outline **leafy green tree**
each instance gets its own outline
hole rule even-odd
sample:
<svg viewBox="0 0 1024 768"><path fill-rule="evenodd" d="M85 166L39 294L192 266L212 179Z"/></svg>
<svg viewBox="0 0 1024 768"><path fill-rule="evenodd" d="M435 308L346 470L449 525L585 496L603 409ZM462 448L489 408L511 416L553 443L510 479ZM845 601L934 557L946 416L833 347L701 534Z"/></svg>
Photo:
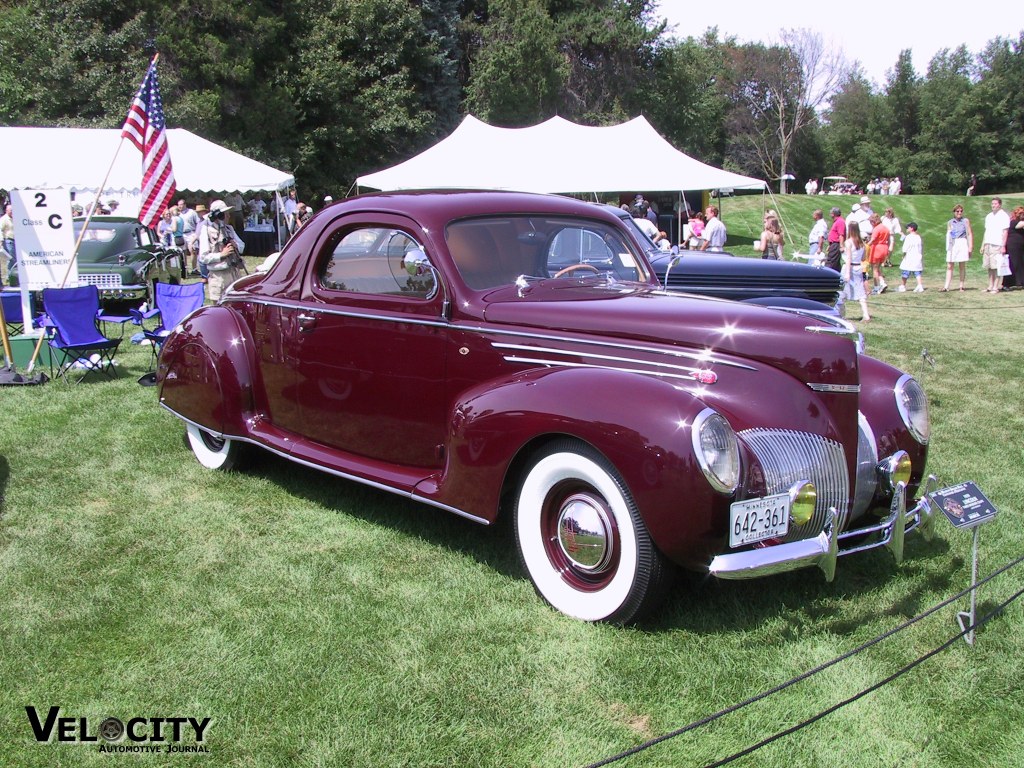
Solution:
<svg viewBox="0 0 1024 768"><path fill-rule="evenodd" d="M666 23L653 21L654 0L548 0L549 14L556 23L560 37L558 51L567 70L559 104L559 115L588 124L610 123L633 117L660 95L653 77L653 69Z"/></svg>
<svg viewBox="0 0 1024 768"><path fill-rule="evenodd" d="M466 91L466 109L487 123L510 127L531 125L556 113L561 91L568 71L558 50L558 31L541 0L492 0L489 6L490 18L481 33L480 48L473 63L472 77Z"/></svg>
<svg viewBox="0 0 1024 768"><path fill-rule="evenodd" d="M918 150L910 160L910 176L915 191L933 193L951 192L963 188L965 180L974 172L985 171L978 166L985 161L979 154L976 139L983 124L973 99L972 58L964 45L953 50L942 49L930 61L926 80L921 86L920 117L921 130L917 139Z"/></svg>
<svg viewBox="0 0 1024 768"><path fill-rule="evenodd" d="M423 86L422 73L443 71L448 60L437 39L424 25L418 8L403 0L319 0L319 4L304 14L305 23L297 41L294 61L289 63L289 87L296 112L298 155L297 171L318 196L323 191L344 192L357 175L411 156L430 141L439 118L430 101L431 93ZM346 189L337 188L340 181Z"/></svg>
<svg viewBox="0 0 1024 768"><path fill-rule="evenodd" d="M728 115L731 157L752 174L756 162L760 174L770 179L779 178L790 171L792 150L799 137L815 123L817 110L823 106L848 69L842 55L825 45L818 34L805 29L794 29L781 32L782 44L771 46L752 44L734 47L729 68L731 79L729 92L732 105Z"/></svg>
<svg viewBox="0 0 1024 768"><path fill-rule="evenodd" d="M658 97L649 100L643 111L668 141L681 150L709 164L722 164L725 152L724 117L728 103L718 86L717 74L721 71L723 52L715 29L701 39L673 40L659 50L654 62L654 80Z"/></svg>
<svg viewBox="0 0 1024 768"><path fill-rule="evenodd" d="M886 87L885 98L892 120L890 135L893 139L893 145L912 151L915 149L915 140L920 127L918 118L919 104L919 80L914 70L910 48L900 52L895 68L890 73Z"/></svg>
<svg viewBox="0 0 1024 768"><path fill-rule="evenodd" d="M995 191L1020 189L1024 183L1024 32L1015 40L1000 38L990 42L978 58L978 79L972 91L972 100L980 120L980 129L973 142L978 153L978 175L985 180L982 188Z"/></svg>

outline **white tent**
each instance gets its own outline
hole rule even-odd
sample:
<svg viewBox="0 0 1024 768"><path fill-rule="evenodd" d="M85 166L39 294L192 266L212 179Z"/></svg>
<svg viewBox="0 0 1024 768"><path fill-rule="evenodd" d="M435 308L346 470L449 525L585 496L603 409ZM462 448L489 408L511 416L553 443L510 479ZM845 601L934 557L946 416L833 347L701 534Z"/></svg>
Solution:
<svg viewBox="0 0 1024 768"><path fill-rule="evenodd" d="M88 203L100 192L102 199L117 198L123 203L118 212L134 216L138 211L142 172L142 155L130 142L125 141L118 151L121 129L21 127L0 127L0 189L65 188L76 193L76 199ZM285 190L294 184L294 177L208 141L184 129L168 129L167 133L172 165L178 189L199 192L245 192ZM109 169L110 173L105 189L98 190Z"/></svg>
<svg viewBox="0 0 1024 768"><path fill-rule="evenodd" d="M742 188L765 189L765 182L704 164L674 148L641 116L622 124L605 127L585 127L556 116L532 127L514 129L493 127L469 115L452 134L420 154L396 166L357 178L357 186L383 190L437 188L500 189L549 193L586 193L628 191L648 192Z"/></svg>

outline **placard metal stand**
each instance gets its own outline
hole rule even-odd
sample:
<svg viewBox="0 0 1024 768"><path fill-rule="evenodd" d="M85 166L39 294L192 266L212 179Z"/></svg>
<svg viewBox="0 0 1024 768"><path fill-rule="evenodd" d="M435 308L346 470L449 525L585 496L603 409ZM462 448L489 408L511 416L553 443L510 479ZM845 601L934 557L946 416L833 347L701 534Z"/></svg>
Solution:
<svg viewBox="0 0 1024 768"><path fill-rule="evenodd" d="M970 610L958 612L957 620L967 643L973 646L975 639L975 629L977 597L977 582L979 551L979 530L982 525L991 521L995 518L997 510L994 506L973 482L968 482L942 489L928 494L930 501L940 509L952 525L958 529L973 529L971 586L970 595Z"/></svg>

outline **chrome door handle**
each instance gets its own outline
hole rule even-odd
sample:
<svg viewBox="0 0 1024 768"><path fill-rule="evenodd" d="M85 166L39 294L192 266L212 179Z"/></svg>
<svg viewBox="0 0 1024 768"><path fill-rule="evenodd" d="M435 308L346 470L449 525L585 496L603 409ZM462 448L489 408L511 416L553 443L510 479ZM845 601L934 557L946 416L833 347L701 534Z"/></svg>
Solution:
<svg viewBox="0 0 1024 768"><path fill-rule="evenodd" d="M299 313L297 317L299 332L308 332L314 329L317 323L317 316L314 314Z"/></svg>

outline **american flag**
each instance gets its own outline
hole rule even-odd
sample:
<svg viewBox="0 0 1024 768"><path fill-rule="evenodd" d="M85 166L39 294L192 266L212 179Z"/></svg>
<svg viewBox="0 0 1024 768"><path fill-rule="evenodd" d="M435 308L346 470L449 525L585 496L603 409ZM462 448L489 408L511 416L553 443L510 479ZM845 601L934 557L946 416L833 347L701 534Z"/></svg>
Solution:
<svg viewBox="0 0 1024 768"><path fill-rule="evenodd" d="M122 138L127 138L142 152L143 158L142 168L143 172L139 221L148 226L156 226L162 212L173 201L176 189L165 128L165 119L154 58L141 85L132 102L122 132Z"/></svg>

